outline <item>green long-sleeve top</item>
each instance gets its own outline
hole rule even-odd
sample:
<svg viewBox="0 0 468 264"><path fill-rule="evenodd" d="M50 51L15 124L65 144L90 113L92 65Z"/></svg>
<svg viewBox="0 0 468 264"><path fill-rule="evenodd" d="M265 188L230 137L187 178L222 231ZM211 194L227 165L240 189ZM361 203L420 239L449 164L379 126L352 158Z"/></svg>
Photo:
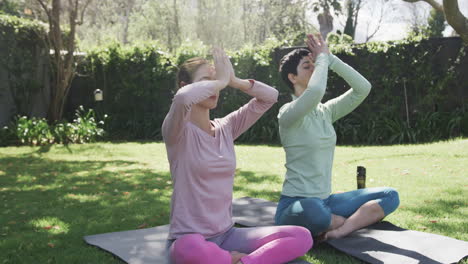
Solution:
<svg viewBox="0 0 468 264"><path fill-rule="evenodd" d="M316 197L323 199L328 197L331 192L331 178L336 136L332 123L354 110L366 97L370 93L371 85L361 74L332 54L320 53L315 62L315 69L308 83L306 90L298 97L293 96L293 101L282 106L278 114L280 138L286 154L286 173L282 193L287 196ZM321 101L325 93L328 74L328 66L346 81L352 87L347 92L322 104Z"/></svg>

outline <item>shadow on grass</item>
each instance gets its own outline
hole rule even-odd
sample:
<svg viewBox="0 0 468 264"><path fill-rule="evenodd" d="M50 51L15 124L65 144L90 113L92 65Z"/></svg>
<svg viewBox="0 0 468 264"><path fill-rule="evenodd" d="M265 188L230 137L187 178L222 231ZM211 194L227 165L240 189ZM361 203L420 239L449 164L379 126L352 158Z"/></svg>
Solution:
<svg viewBox="0 0 468 264"><path fill-rule="evenodd" d="M81 237L88 235L151 227L169 223L169 202L172 189L169 172L159 173L145 169L139 169L136 162L117 160L109 162L103 161L69 161L41 158L36 155L27 154L13 157L1 158L0 163L0 197L3 202L0 205L0 259L5 259L6 263L112 263L119 262L108 254L86 245Z"/></svg>
<svg viewBox="0 0 468 264"><path fill-rule="evenodd" d="M345 263L349 264L356 263L356 264L361 263L367 263L344 253L334 248L326 243L319 243L314 245L312 249L307 253L307 255L316 259L320 260L320 262L325 264L330 263L330 264L341 263Z"/></svg>
<svg viewBox="0 0 468 264"><path fill-rule="evenodd" d="M132 143L141 144L139 145L153 144L160 143L164 144L164 141L160 140L155 140L157 139L151 140L153 139L150 139L146 140L130 140L132 141L124 140L118 140L102 141L99 143L110 143L114 145L125 144Z"/></svg>
<svg viewBox="0 0 468 264"><path fill-rule="evenodd" d="M52 144L50 144L46 145L40 146L38 150L37 149L37 153L45 153L49 152L52 146Z"/></svg>
<svg viewBox="0 0 468 264"><path fill-rule="evenodd" d="M122 160L102 161L79 161L53 160L40 157L40 153L1 158L0 195L3 202L0 206L0 258L6 263L123 263L118 259L108 253L87 245L83 240L83 236L88 235L145 228L169 223L169 203L172 189L169 172L157 172L146 169L140 169L138 162ZM268 186L272 183L281 187L282 177L278 175L272 175L238 170L234 190L249 196L278 201L281 189L277 190ZM324 263L338 263L343 259L350 258L325 245L317 245L308 255L324 259Z"/></svg>
<svg viewBox="0 0 468 264"><path fill-rule="evenodd" d="M416 207L414 206L410 206L398 209L401 210L409 211L419 216L419 219L414 220L414 224L422 224L428 229L427 232L433 232L441 234L467 234L468 232L468 227L467 223L468 215L466 209L468 205L467 192L462 186L445 189L441 194L443 198L426 199ZM459 219L463 222L453 221L453 219Z"/></svg>
<svg viewBox="0 0 468 264"><path fill-rule="evenodd" d="M278 202L281 194L281 189L276 190L270 185L267 189L261 187L267 184L273 184L281 186L282 182L282 178L278 175L265 174L257 173L250 171L246 171L238 169L237 168L236 173L234 187L234 192L240 192L250 197L266 199L271 201Z"/></svg>

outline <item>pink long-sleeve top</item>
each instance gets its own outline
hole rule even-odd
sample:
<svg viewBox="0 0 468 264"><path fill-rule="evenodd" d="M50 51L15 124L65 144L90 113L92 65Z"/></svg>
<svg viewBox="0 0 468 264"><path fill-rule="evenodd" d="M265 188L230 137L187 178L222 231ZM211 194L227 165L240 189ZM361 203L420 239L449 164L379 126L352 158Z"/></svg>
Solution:
<svg viewBox="0 0 468 264"><path fill-rule="evenodd" d="M216 94L217 89L213 81L201 81L182 87L174 96L170 110L163 123L162 132L167 151L173 185L173 192L171 202L171 210L169 239L176 239L186 234L198 233L207 238L216 236L225 232L233 226L232 215L232 197L236 160L233 141L251 126L277 101L278 91L270 86L257 81L251 81L252 85L246 93L254 97L246 104L223 118L215 119L211 122L215 129L214 137L190 122L190 114L192 106Z"/></svg>

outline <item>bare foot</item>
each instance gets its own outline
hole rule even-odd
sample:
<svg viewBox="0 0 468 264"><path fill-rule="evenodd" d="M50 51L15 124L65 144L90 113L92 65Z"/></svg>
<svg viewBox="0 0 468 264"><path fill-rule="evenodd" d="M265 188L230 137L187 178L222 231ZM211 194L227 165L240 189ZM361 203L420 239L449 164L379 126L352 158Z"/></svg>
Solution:
<svg viewBox="0 0 468 264"><path fill-rule="evenodd" d="M331 224L328 231L330 231L338 228L342 226L346 220L348 218L346 218L342 216L332 214L332 219Z"/></svg>
<svg viewBox="0 0 468 264"><path fill-rule="evenodd" d="M235 251L231 251L233 252L230 252L232 258L232 262L230 263L235 264L242 264L242 262L240 260L242 257L248 255L246 254Z"/></svg>
<svg viewBox="0 0 468 264"><path fill-rule="evenodd" d="M332 214L332 220L328 230L325 231L317 235L315 238L319 243L324 242L327 240L341 237L338 231L340 227L344 224L347 219L347 218L337 215Z"/></svg>
<svg viewBox="0 0 468 264"><path fill-rule="evenodd" d="M342 231L341 233L339 229L340 228L336 229L326 232L324 236L324 240L330 240L340 238L345 236L347 234L343 234Z"/></svg>

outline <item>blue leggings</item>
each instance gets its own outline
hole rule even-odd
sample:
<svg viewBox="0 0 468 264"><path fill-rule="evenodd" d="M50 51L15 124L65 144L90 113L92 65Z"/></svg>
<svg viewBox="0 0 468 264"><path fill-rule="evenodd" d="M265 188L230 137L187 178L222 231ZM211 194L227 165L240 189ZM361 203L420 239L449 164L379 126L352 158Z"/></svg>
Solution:
<svg viewBox="0 0 468 264"><path fill-rule="evenodd" d="M382 187L378 188L372 188L360 189L352 191L330 195L328 198L324 199L313 197L309 198L305 197L291 197L282 195L278 205L275 217L275 223L278 225L295 225L302 226L310 230L314 236L319 234L327 230L331 223L332 214L341 216L348 218L364 204L369 201L374 200L381 206L386 216L396 210L399 205L399 196L395 189L387 187Z"/></svg>

